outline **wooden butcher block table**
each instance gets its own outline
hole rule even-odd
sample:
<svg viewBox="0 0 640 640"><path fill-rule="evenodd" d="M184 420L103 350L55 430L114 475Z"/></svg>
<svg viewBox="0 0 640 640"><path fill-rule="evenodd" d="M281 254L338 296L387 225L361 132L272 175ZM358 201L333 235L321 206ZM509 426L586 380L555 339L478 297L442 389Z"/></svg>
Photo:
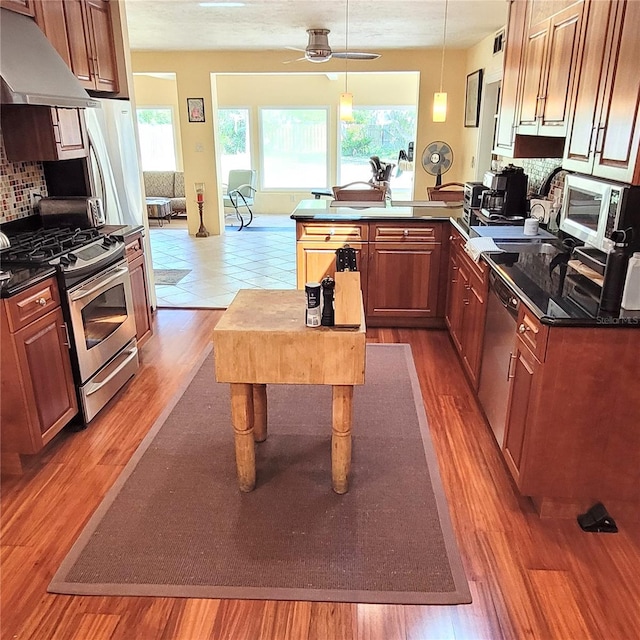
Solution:
<svg viewBox="0 0 640 640"><path fill-rule="evenodd" d="M309 384L332 385L332 483L334 491L340 494L347 492L351 457L351 431L353 386L364 383L365 357L365 325L363 316L359 328L341 329L330 327L308 328L305 323L305 292L300 290L252 290L240 290L213 331L217 382L230 383L232 423L234 431L237 470L240 490L246 492L253 490L256 481L254 440L261 443L267 436L267 384Z"/></svg>

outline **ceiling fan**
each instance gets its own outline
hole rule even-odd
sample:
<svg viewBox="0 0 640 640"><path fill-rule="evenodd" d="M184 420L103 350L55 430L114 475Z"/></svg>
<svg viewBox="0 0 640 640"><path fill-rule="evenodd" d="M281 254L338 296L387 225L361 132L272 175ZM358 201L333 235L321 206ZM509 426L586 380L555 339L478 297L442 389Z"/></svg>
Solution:
<svg viewBox="0 0 640 640"><path fill-rule="evenodd" d="M287 49L304 52L304 56L295 60L285 61L287 63L305 60L315 63L322 63L334 58L354 60L373 60L379 58L380 54L374 53L351 51L333 51L330 46L328 40L329 29L308 29L309 40L305 49L301 49L293 47L287 47Z"/></svg>

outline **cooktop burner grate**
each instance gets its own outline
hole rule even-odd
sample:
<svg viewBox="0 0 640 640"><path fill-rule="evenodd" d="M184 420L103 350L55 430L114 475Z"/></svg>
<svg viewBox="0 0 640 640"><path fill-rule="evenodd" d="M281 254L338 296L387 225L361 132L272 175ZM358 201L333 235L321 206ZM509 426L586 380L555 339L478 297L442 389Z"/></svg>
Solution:
<svg viewBox="0 0 640 640"><path fill-rule="evenodd" d="M11 246L2 251L1 257L3 262L16 262L34 264L45 263L53 259L66 254L73 250L81 247L97 239L101 236L100 232L94 228L86 229L56 228L27 232L21 232L8 235Z"/></svg>

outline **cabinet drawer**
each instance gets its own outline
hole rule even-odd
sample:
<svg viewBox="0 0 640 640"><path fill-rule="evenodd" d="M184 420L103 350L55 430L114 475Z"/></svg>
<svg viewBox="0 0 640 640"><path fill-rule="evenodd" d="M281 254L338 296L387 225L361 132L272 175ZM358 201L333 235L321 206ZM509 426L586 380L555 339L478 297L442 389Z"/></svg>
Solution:
<svg viewBox="0 0 640 640"><path fill-rule="evenodd" d="M530 350L541 363L545 360L548 334L548 327L544 325L527 309L521 303L518 318L518 325L517 330L519 338Z"/></svg>
<svg viewBox="0 0 640 640"><path fill-rule="evenodd" d="M442 233L442 224L412 224L389 222L383 223L373 223L371 226L371 241L382 242L386 241L399 242L440 242Z"/></svg>
<svg viewBox="0 0 640 640"><path fill-rule="evenodd" d="M143 239L141 235L139 235L132 240L128 238L125 248L125 252L128 263L130 263L135 260L139 257L144 254L144 248Z"/></svg>
<svg viewBox="0 0 640 640"><path fill-rule="evenodd" d="M50 311L60 305L59 291L54 277L52 277L14 296L3 301L11 332L15 332L30 323L43 316Z"/></svg>
<svg viewBox="0 0 640 640"><path fill-rule="evenodd" d="M368 236L368 223L365 222L361 223L352 222L344 223L340 222L332 223L325 223L298 221L297 226L297 240L310 240L316 242L345 242L366 241Z"/></svg>

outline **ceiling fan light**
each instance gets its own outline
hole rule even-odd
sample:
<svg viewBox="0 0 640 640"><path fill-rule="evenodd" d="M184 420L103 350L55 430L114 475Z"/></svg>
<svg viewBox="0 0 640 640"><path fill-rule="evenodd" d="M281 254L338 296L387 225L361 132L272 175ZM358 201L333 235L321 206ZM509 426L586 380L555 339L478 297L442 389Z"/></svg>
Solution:
<svg viewBox="0 0 640 640"><path fill-rule="evenodd" d="M342 93L340 96L340 104L339 108L340 118L341 121L353 121L353 97L351 93Z"/></svg>
<svg viewBox="0 0 640 640"><path fill-rule="evenodd" d="M447 92L437 92L434 94L433 109L433 122L446 122L447 106Z"/></svg>

